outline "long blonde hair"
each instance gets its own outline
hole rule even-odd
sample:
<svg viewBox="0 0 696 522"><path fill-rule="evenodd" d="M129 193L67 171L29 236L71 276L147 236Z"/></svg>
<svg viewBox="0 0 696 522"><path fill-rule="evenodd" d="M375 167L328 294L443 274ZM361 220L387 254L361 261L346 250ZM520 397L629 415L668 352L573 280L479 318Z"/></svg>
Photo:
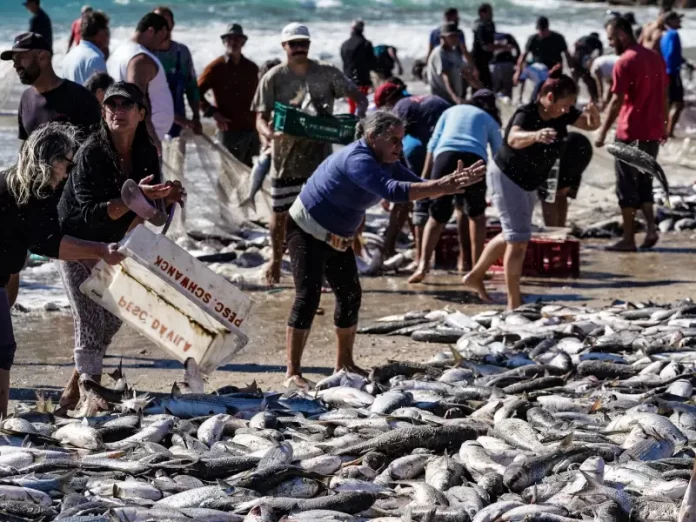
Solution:
<svg viewBox="0 0 696 522"><path fill-rule="evenodd" d="M19 206L26 204L32 196L41 199L47 198L51 193L52 166L54 162L66 157L76 149L78 132L77 128L67 123L47 123L36 129L23 144L19 151L17 164L8 171L6 179L9 190Z"/></svg>

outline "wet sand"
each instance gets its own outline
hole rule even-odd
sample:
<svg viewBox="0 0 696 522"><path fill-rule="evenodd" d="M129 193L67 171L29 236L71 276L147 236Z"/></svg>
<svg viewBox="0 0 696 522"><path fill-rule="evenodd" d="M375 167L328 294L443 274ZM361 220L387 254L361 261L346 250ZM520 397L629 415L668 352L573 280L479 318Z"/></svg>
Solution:
<svg viewBox="0 0 696 522"><path fill-rule="evenodd" d="M540 299L578 305L606 305L614 299L665 302L693 296L696 274L694 232L664 234L657 248L650 252L631 254L605 253L602 249L606 241L583 242L581 246L581 276L577 279L523 278L523 289L527 300ZM72 317L64 312L15 314L14 321L18 347L13 374L12 400L33 400L36 388L57 393L67 381L72 368ZM224 385L244 385L255 380L263 389L280 390L284 379L285 325L294 295L291 277L286 274L279 292L249 292L256 303L250 323L250 343L234 360L211 376L208 389L213 390ZM466 313L490 309L488 305L477 304L472 295L463 291L457 274L434 271L424 285L407 285L408 274L362 279L363 289L362 322L411 310L451 307ZM167 354L126 326L117 336L105 359L105 373L117 367L121 358L128 381L140 391L167 392L183 375L182 364L170 359ZM597 151L584 177L577 201L571 204L569 221L585 225L617 215L619 211L614 193L613 159L603 150ZM402 337L358 336L355 349L357 363L366 368L394 359L425 361L438 352L448 349L446 345L418 343ZM329 294L322 297L323 315L317 317L304 357L306 377L317 380L333 370L335 351L332 323L334 298ZM696 171L685 167L696 165L696 156L689 142L675 140L662 149L660 159L672 185L696 182ZM37 281L25 276L19 302L32 299L32 291L55 302L66 304L61 284L48 265L46 275ZM504 301L504 284L500 273L491 283L494 297ZM540 211L534 221L540 223ZM226 266L225 275L231 275Z"/></svg>
<svg viewBox="0 0 696 522"><path fill-rule="evenodd" d="M583 243L581 253L581 278L574 279L525 278L523 288L528 300L540 299L582 305L606 305L614 299L665 302L693 296L696 274L694 236L690 234L675 234L665 237L654 251L635 254L616 254L602 252L602 241ZM294 295L286 276L281 292L251 292L256 305L250 325L251 339L244 351L210 378L209 390L228 384L241 385L255 381L264 389L281 389L283 378L285 321ZM57 392L67 380L71 370L72 318L65 313L47 313L42 316L15 317L18 348L13 374L12 400L32 400L35 387ZM457 274L434 271L424 285L407 285L407 275L363 279L363 304L361 318L362 323L387 315L413 310L449 307L472 313L492 307L473 303L472 295L462 291ZM183 378L182 366L128 327L124 327L109 350L105 363L105 373L113 370L122 358L127 379L140 391L167 392L175 381ZM366 368L393 359L424 361L448 346L413 342L409 338L359 335L355 349L358 363ZM334 297L326 294L322 299L323 315L317 317L304 358L306 375L313 379L329 374L333 369L334 347L332 324ZM503 298L503 279L498 275L490 283L496 298Z"/></svg>

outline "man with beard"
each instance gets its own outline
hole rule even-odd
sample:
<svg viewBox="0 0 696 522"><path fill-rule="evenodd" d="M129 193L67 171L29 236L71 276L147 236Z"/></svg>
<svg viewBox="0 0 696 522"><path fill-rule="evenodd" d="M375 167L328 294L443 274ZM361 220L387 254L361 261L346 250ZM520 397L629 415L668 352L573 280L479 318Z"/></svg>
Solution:
<svg viewBox="0 0 696 522"><path fill-rule="evenodd" d="M630 23L623 18L618 17L606 22L606 32L609 43L620 57L613 68L612 97L606 110L604 121L595 141L597 147L603 146L610 128L617 119L616 139L622 143L633 144L652 156L657 157L661 140L665 140L668 109L668 80L664 61L659 54L638 44L634 36ZM652 248L659 239L655 223L653 204L652 176L616 159L615 163L617 196L623 219L623 239L607 248L613 251L636 251L634 216L639 208L643 212L647 226L647 233L641 248L646 249Z"/></svg>
<svg viewBox="0 0 696 522"><path fill-rule="evenodd" d="M24 140L38 127L43 124L56 121L67 122L80 127L85 131L91 126L99 123L101 116L101 109L95 96L82 86L57 76L51 64L52 54L51 47L43 37L36 33L23 33L16 37L12 49L0 54L0 59L7 61L12 60L20 81L24 84L30 86L21 96L18 112L19 139Z"/></svg>
<svg viewBox="0 0 696 522"><path fill-rule="evenodd" d="M78 126L85 133L92 126L98 124L101 118L101 108L95 96L81 85L58 77L52 66L52 52L51 47L44 37L36 33L22 33L15 38L13 48L0 53L0 60L13 61L15 69L22 84L30 86L21 96L18 112L19 140L27 140L30 134L41 125L51 122L66 122ZM19 274L12 274L6 286L11 307L14 303L19 289ZM55 191L58 198L62 190L62 186Z"/></svg>
<svg viewBox="0 0 696 522"><path fill-rule="evenodd" d="M252 105L252 110L256 112L256 127L262 139L272 145L271 189L273 212L270 222L272 250L272 257L266 273L266 279L269 286L279 283L283 246L288 212L308 178L331 153L332 149L330 144L276 132L273 128L273 111L275 102L309 110L317 114L332 115L335 99L346 97L353 99L358 107L357 116L364 117L367 107L367 98L343 73L333 66L309 59L310 35L307 27L298 23L291 23L282 29L281 42L286 55L286 61L268 71L260 81Z"/></svg>

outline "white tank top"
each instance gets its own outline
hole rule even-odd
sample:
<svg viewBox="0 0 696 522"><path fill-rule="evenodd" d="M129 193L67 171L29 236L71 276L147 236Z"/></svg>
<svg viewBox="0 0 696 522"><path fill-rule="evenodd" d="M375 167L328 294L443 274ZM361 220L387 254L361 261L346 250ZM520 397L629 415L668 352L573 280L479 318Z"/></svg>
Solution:
<svg viewBox="0 0 696 522"><path fill-rule="evenodd" d="M127 71L130 61L139 54L145 54L153 60L158 69L156 76L148 83L148 93L151 109L151 120L157 136L162 140L171 127L174 120L174 108L172 96L169 88L163 66L158 58L141 45L135 42L129 41L120 46L110 55L107 65L108 74L116 81L127 81Z"/></svg>

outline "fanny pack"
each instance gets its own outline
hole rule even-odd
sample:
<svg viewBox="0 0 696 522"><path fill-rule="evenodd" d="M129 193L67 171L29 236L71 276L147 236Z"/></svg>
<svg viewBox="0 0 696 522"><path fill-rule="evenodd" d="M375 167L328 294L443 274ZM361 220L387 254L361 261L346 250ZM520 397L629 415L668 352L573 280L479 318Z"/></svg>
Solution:
<svg viewBox="0 0 696 522"><path fill-rule="evenodd" d="M305 232L318 240L326 243L337 251L344 252L353 245L354 236L349 237L345 237L329 232L314 219L305 208L298 196L288 212L292 218L299 227Z"/></svg>

